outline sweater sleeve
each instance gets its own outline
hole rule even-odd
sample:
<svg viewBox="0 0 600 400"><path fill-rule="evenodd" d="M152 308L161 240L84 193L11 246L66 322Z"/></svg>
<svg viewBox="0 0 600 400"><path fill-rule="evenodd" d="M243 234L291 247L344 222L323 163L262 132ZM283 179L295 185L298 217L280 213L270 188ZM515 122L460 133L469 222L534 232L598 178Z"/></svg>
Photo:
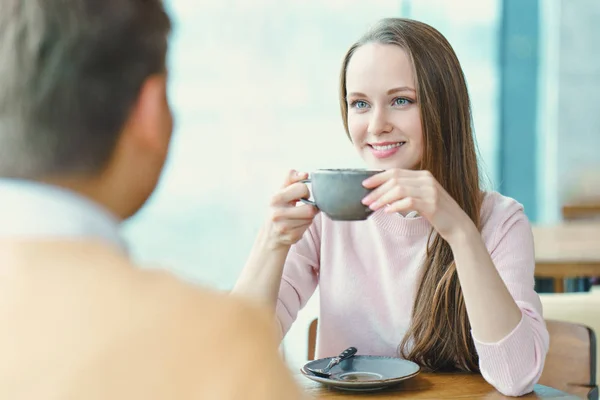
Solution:
<svg viewBox="0 0 600 400"><path fill-rule="evenodd" d="M278 298L276 310L276 315L281 327L282 337L286 335L296 318L299 311L305 306L317 287L320 262L320 239L321 215L318 214L309 228L305 233L301 240L292 246L288 254L284 267Z"/></svg>
<svg viewBox="0 0 600 400"><path fill-rule="evenodd" d="M549 335L542 314L542 307L539 296L534 289L534 274L535 262L533 237L531 227L521 205L515 202L500 224L496 224L495 235L490 252L491 257L501 277L522 313L521 321L507 336L495 343L484 343L473 337L479 357L479 365L483 377L501 393L511 396L518 396L531 392L541 376L549 344Z"/></svg>

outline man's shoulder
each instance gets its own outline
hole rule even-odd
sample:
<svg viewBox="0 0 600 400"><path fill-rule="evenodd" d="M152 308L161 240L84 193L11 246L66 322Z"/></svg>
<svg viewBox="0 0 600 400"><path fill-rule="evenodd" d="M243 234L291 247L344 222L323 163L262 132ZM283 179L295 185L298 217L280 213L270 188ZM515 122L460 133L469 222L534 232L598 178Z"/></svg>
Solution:
<svg viewBox="0 0 600 400"><path fill-rule="evenodd" d="M171 323L183 323L191 330L202 336L212 336L221 341L227 338L231 340L233 336L247 337L259 334L275 337L277 330L274 317L270 315L264 308L250 300L245 299L195 283L187 281L181 278L165 269L150 269L137 267L135 280L136 294L140 303L152 309L165 311L156 315Z"/></svg>
<svg viewBox="0 0 600 400"><path fill-rule="evenodd" d="M164 310L151 324L157 328L152 332L145 349L156 354L163 360L175 360L172 367L184 375L193 370L193 376L181 385L196 388L203 398L260 400L299 399L301 394L289 370L279 355L279 328L273 314L252 300L185 282L165 272L145 271L142 296L146 299L153 296L153 306L144 309L157 308L157 300L163 304ZM161 346L157 351L153 344L158 342Z"/></svg>

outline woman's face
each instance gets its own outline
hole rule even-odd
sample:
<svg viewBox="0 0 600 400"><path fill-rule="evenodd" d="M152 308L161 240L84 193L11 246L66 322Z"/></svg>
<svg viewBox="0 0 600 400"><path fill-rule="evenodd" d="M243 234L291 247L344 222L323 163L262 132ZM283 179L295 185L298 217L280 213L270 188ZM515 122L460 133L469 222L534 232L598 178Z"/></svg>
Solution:
<svg viewBox="0 0 600 400"><path fill-rule="evenodd" d="M349 133L355 147L370 168L383 169L399 168L404 169L417 169L421 161L423 150L423 136L420 113L416 95L416 83L411 60L408 54L400 46L374 43L368 43L356 49L349 62L346 74L346 79Z"/></svg>

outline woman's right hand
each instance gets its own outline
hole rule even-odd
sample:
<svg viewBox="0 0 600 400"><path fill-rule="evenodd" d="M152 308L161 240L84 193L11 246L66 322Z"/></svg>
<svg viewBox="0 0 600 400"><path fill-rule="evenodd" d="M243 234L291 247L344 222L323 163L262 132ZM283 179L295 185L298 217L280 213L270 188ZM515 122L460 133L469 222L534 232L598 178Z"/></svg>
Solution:
<svg viewBox="0 0 600 400"><path fill-rule="evenodd" d="M291 170L288 175L282 187L271 199L269 217L261 229L253 247L245 267L240 275L232 292L241 295L257 299L266 303L275 313L282 275L288 253L291 246L300 240L318 212L317 208L311 205L295 205L303 198L308 198L310 194L307 185L301 181L308 178L308 174Z"/></svg>
<svg viewBox="0 0 600 400"><path fill-rule="evenodd" d="M276 248L289 247L301 239L304 233L312 223L313 219L319 212L316 207L308 204L297 205L301 198L309 198L310 193L306 184L301 181L308 179L308 174L298 172L293 170L289 172L284 184L280 190L272 197L270 205L270 212L268 222L268 241L271 248Z"/></svg>

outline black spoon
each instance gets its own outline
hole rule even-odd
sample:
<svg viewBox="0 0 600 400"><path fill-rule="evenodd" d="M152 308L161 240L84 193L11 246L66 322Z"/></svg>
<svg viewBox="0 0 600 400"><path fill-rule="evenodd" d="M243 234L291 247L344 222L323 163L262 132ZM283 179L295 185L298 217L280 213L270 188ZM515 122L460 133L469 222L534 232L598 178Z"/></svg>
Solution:
<svg viewBox="0 0 600 400"><path fill-rule="evenodd" d="M308 371L317 376L327 378L331 376L329 372L334 366L338 364L342 361L347 359L355 355L358 350L354 347L349 347L341 353L336 357L332 358L326 367L322 369L314 369L306 367Z"/></svg>

